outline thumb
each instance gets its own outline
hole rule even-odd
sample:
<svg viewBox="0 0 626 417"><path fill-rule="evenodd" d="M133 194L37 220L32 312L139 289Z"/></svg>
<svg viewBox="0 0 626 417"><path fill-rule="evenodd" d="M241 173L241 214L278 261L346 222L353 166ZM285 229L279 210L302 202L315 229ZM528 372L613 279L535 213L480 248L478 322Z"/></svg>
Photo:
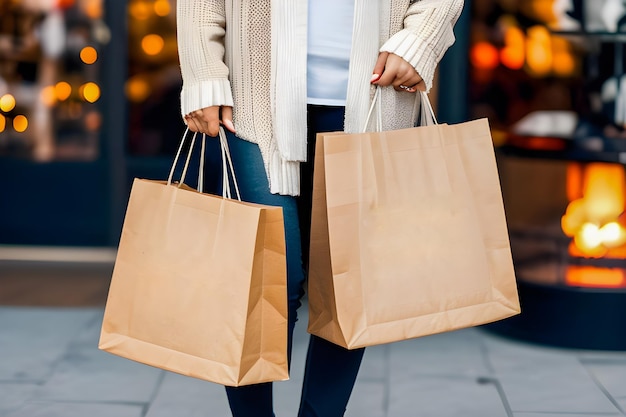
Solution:
<svg viewBox="0 0 626 417"><path fill-rule="evenodd" d="M379 55L373 71L373 74L371 79L371 83L376 83L380 78L385 68L385 64L387 60L387 58L389 54L388 52L381 52Z"/></svg>

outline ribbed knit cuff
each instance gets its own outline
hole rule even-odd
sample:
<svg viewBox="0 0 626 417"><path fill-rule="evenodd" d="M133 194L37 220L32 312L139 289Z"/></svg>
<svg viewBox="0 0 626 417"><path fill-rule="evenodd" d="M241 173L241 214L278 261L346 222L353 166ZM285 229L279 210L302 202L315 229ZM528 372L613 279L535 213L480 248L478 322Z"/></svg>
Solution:
<svg viewBox="0 0 626 417"><path fill-rule="evenodd" d="M233 98L230 83L228 79L215 79L217 80L204 81L199 83L185 84L181 92L181 112L182 116L186 115L193 111L212 106L233 106Z"/></svg>
<svg viewBox="0 0 626 417"><path fill-rule="evenodd" d="M431 46L426 43L414 33L407 29L402 29L385 42L379 51L393 53L403 58L413 66L424 81L427 92L431 89L433 81L435 69L438 62L438 58L436 53Z"/></svg>

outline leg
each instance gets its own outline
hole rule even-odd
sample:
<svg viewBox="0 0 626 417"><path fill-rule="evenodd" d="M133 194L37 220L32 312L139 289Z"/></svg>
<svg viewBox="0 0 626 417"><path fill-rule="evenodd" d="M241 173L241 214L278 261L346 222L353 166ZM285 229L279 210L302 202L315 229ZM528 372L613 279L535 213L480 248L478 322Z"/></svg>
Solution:
<svg viewBox="0 0 626 417"><path fill-rule="evenodd" d="M285 223L287 262L288 294L288 355L290 360L291 356L292 336L297 316L296 310L300 305L300 298L304 295L303 286L304 276L301 259L300 237L297 214L296 199L290 196L271 194L259 148L257 145L240 139L228 134L228 141L240 191L243 200L263 204L282 206ZM235 388L226 387L230 407L234 417L273 417L272 396L272 383L266 383Z"/></svg>
<svg viewBox="0 0 626 417"><path fill-rule="evenodd" d="M299 417L339 417L343 416L356 379L365 349L348 350L315 336L311 336L307 356ZM299 200L299 209L301 229L308 232L303 233L303 241L302 245L306 250L303 257L308 260L308 233L310 226L314 152L315 146L315 133L320 132L337 131L342 130L344 115L343 108L319 106L309 106L309 153L307 163L302 165L302 185L301 196Z"/></svg>

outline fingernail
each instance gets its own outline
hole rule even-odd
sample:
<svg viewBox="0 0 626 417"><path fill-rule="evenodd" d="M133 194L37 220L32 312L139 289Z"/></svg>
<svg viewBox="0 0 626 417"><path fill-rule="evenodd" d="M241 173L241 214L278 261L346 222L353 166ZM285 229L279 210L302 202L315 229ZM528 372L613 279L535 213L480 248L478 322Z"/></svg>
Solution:
<svg viewBox="0 0 626 417"><path fill-rule="evenodd" d="M371 79L370 82L372 83L376 81L380 78L380 75L378 74L373 74Z"/></svg>
<svg viewBox="0 0 626 417"><path fill-rule="evenodd" d="M227 128L229 130L234 133L235 132L235 128L233 122L230 120L224 120L223 123Z"/></svg>

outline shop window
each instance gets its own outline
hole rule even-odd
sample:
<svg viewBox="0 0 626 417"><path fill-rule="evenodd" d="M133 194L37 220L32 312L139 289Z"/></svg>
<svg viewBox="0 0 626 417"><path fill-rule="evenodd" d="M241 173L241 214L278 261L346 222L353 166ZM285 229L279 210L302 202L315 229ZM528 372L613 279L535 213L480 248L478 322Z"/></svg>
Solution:
<svg viewBox="0 0 626 417"><path fill-rule="evenodd" d="M95 160L99 153L99 132L102 121L102 115L98 107L102 92L100 81L100 51L110 38L110 34L103 20L103 0L0 0L0 156L26 158L41 162L60 160Z"/></svg>
<svg viewBox="0 0 626 417"><path fill-rule="evenodd" d="M128 5L128 77L125 87L125 94L129 104L129 120L128 153L134 156L160 156L173 154L184 130L184 125L181 118L179 97L182 83L178 61L176 37L175 4L174 0L129 0Z"/></svg>

